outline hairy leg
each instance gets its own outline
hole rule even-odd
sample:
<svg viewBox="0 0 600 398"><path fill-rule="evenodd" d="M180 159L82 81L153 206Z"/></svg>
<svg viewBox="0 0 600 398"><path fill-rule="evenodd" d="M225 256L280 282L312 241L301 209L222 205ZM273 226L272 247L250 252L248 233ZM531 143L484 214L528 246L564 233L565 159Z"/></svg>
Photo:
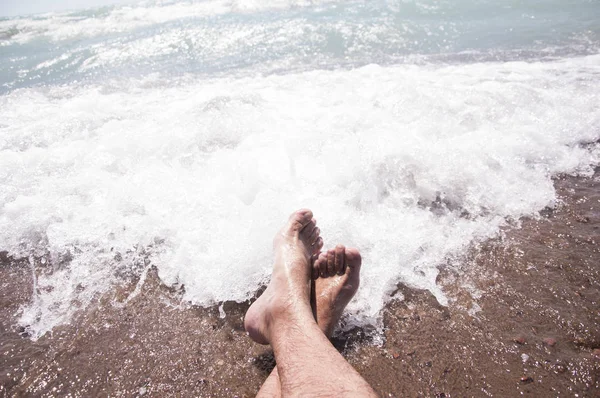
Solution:
<svg viewBox="0 0 600 398"><path fill-rule="evenodd" d="M338 245L335 249L331 249L325 253L321 253L315 260L313 264L313 283L311 291L311 307L315 318L320 329L330 339L333 331L341 316L344 309L356 292L359 286L360 276L361 257L357 250ZM266 398L281 397L281 386L277 367L275 367L258 392L257 398ZM320 269L323 265L327 266L328 260L333 264L337 264L339 268L333 270L332 274L326 273L321 276Z"/></svg>
<svg viewBox="0 0 600 398"><path fill-rule="evenodd" d="M368 384L345 360L319 328L313 316L310 304L310 282L312 272L310 258L314 252L313 231L316 227L312 221L312 212L303 210L293 213L288 223L275 238L275 261L271 282L263 294L248 310L245 320L245 327L253 341L272 346L278 366L278 372L281 383L282 396L339 396L343 394L349 394L365 396L376 396Z"/></svg>

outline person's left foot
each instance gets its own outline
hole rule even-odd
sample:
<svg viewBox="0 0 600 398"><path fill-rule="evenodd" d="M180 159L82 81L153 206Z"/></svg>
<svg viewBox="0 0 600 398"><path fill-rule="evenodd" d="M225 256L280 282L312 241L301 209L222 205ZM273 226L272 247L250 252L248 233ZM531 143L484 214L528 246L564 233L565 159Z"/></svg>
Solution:
<svg viewBox="0 0 600 398"><path fill-rule="evenodd" d="M319 327L329 339L332 335L333 331L341 316L344 309L356 292L359 286L360 278L361 256L357 249L347 248L339 244L336 248L320 254L313 262L313 275L314 283L311 295L311 305L313 313Z"/></svg>

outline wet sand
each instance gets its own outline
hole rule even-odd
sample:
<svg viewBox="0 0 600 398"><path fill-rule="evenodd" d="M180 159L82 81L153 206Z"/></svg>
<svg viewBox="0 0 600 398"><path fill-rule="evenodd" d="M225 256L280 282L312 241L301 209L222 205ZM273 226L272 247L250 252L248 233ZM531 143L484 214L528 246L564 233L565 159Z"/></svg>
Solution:
<svg viewBox="0 0 600 398"><path fill-rule="evenodd" d="M376 346L359 329L343 334L333 342L382 396L471 397L515 397L525 395L536 397L600 397L600 169L593 178L561 177L554 181L563 203L557 209L543 211L543 218L522 220L520 227L508 228L497 238L471 248L469 255L442 265L438 281L451 301L447 307L441 306L430 293L399 285L394 299L384 309L384 345ZM118 396L158 396L253 397L275 363L269 348L253 344L243 331L242 320L249 303L224 303L225 318L220 317L218 308L196 308L180 301L181 293L163 286L151 271L139 295L124 303L136 284L121 287L100 299L69 323L32 343L25 331L14 326L19 306L29 301L32 291L30 265L9 258L0 255L0 396Z"/></svg>

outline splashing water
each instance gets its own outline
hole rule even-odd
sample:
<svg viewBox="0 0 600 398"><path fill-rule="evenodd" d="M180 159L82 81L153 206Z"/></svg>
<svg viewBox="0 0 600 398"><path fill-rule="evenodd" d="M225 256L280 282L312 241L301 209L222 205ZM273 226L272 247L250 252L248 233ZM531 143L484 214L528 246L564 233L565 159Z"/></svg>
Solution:
<svg viewBox="0 0 600 398"><path fill-rule="evenodd" d="M351 307L355 323L373 322L398 281L431 290L443 303L444 297L435 282L438 266L480 240L493 236L507 221L534 214L557 201L551 178L558 173L589 174L600 161L600 147L595 143L600 137L600 112L597 105L600 88L600 6L591 1L548 1L529 7L488 2L308 2L280 1L265 5L249 1L149 2L134 5L0 20L0 250L29 260L36 284L32 303L22 310L21 322L37 337L69 319L73 312L127 277L138 277L155 265L164 283L185 285L185 298L201 305L249 298L271 272L271 238L293 209L307 206L315 212L327 246L341 243L358 247L364 256L363 284Z"/></svg>

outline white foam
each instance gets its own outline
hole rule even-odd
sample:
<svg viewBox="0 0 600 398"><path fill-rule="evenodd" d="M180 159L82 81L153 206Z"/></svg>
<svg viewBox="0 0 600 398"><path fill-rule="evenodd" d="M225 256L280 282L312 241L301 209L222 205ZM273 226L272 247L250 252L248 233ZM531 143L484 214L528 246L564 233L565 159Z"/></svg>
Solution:
<svg viewBox="0 0 600 398"><path fill-rule="evenodd" d="M444 298L435 283L437 268L447 257L462 253L471 242L494 235L507 219L534 214L557 200L550 177L558 173L591 173L591 165L600 163L600 149L586 150L577 144L599 138L600 112L596 105L600 84L600 55L542 63L494 63L448 66L439 65L382 67L373 65L354 70L319 71L259 78L165 81L158 75L144 79L115 81L102 86L84 86L73 83L59 87L21 89L0 97L0 247L19 257L50 253L54 266L38 267L39 294L20 319L37 337L68 318L74 310L89 303L96 294L107 290L128 272L139 275L147 265L140 259L148 257L165 283L185 284L185 298L204 306L223 300L246 300L269 275L271 266L271 238L292 210L301 207L313 208L328 247L339 242L358 247L364 255L363 284L352 307L357 321L372 323L397 281L432 290L442 302ZM74 260L58 265L68 250Z"/></svg>

